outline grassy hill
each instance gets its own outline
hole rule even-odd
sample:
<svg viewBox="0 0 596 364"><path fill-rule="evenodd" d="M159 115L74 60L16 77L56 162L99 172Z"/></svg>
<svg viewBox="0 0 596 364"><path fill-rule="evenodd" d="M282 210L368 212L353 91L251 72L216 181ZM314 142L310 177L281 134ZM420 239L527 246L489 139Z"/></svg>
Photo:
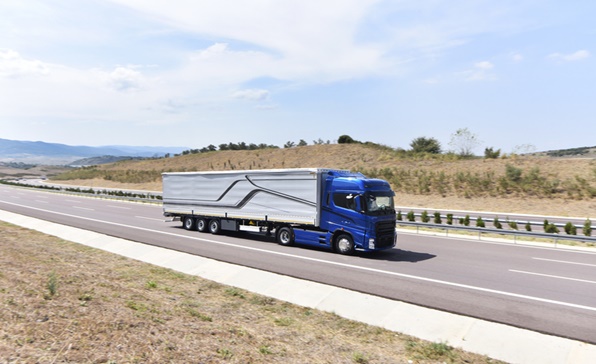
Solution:
<svg viewBox="0 0 596 364"><path fill-rule="evenodd" d="M218 151L139 161L126 161L74 170L58 176L53 179L83 185L161 190L161 172L178 171L245 170L260 169L320 167L359 171L370 177L376 177L388 180L397 194L396 202L398 206L449 209L482 210L584 217L596 216L596 158L557 158L545 156L512 156L496 159L461 159L453 155L415 155L372 144L328 144L279 149L269 149L234 151Z"/></svg>

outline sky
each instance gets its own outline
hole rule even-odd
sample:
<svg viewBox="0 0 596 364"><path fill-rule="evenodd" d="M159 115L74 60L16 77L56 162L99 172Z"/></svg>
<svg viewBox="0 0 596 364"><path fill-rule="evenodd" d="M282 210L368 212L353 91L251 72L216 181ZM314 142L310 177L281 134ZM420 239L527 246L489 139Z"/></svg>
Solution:
<svg viewBox="0 0 596 364"><path fill-rule="evenodd" d="M481 155L487 146L506 153L540 151L596 145L596 1L583 0L166 0L1 0L0 5L0 138L95 146L111 145L200 147L241 142L282 146L288 142L336 141L342 135L406 150L417 137L435 138L446 151L454 148L450 143L457 130L467 128L479 141L474 153Z"/></svg>

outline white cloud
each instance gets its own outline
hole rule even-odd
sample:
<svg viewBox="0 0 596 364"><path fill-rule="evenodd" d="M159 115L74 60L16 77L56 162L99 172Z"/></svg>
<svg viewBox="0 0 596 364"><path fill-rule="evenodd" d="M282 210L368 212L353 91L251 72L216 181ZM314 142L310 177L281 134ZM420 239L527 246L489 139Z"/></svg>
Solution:
<svg viewBox="0 0 596 364"><path fill-rule="evenodd" d="M355 41L355 36L367 9L378 0L350 0L315 2L296 0L280 1L270 0L250 1L188 1L173 7L170 1L113 0L174 28L211 39L228 39L237 44L230 45L218 43L194 55L195 62L226 57L226 61L247 70L243 63L248 61L264 60L267 64L254 70L254 77L269 76L292 81L326 82L352 78L375 73L385 67L383 57L386 49L377 44ZM243 50L239 49L238 44L242 44Z"/></svg>
<svg viewBox="0 0 596 364"><path fill-rule="evenodd" d="M466 81L493 81L497 79L496 74L492 71L495 66L492 62L486 61L482 61L474 64L472 68L467 70L460 73Z"/></svg>
<svg viewBox="0 0 596 364"><path fill-rule="evenodd" d="M232 95L233 98L241 99L245 99L255 101L261 101L266 100L269 96L269 91L262 89L242 89L244 90L239 90L234 92Z"/></svg>
<svg viewBox="0 0 596 364"><path fill-rule="evenodd" d="M483 70L489 70L493 68L494 68L494 64L488 61L481 61L483 62L478 62L474 64L474 66L476 69Z"/></svg>
<svg viewBox="0 0 596 364"><path fill-rule="evenodd" d="M8 49L0 49L0 77L15 77L28 76L47 75L49 72L49 66L38 60L30 60L22 58L18 52Z"/></svg>
<svg viewBox="0 0 596 364"><path fill-rule="evenodd" d="M589 58L591 55L589 51L587 50L579 50L575 52L570 54L553 53L548 56L549 59L553 59L559 61L563 61L568 62L577 61Z"/></svg>
<svg viewBox="0 0 596 364"><path fill-rule="evenodd" d="M524 60L524 56L522 54L518 53L515 53L511 55L511 60L516 63L522 62Z"/></svg>
<svg viewBox="0 0 596 364"><path fill-rule="evenodd" d="M134 69L126 67L117 67L114 71L109 74L109 82L110 86L119 91L134 91L142 89L144 83L142 74Z"/></svg>

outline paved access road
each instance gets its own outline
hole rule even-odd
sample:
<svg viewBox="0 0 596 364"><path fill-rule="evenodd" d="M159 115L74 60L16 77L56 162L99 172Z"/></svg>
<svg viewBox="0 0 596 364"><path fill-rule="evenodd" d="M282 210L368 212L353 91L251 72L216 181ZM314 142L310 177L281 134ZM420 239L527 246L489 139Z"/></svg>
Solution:
<svg viewBox="0 0 596 364"><path fill-rule="evenodd" d="M215 235L183 230L180 223L165 222L159 206L73 196L0 185L0 209L136 241L169 248L215 259L341 287L416 304L588 342L596 344L596 252L583 252L417 235L400 234L397 249L374 254L360 254L351 257L334 254L324 250L280 246L264 236L239 234Z"/></svg>

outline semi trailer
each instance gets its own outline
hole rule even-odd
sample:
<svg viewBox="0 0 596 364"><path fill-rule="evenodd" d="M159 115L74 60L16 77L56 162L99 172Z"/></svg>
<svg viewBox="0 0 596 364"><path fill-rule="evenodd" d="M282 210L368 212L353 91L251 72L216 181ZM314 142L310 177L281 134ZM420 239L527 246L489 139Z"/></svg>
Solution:
<svg viewBox="0 0 596 364"><path fill-rule="evenodd" d="M396 244L396 216L394 206L394 193L386 180L366 178L363 174L349 171L317 168L286 169L163 173L163 214L181 222L184 229L217 234L223 231L249 231L273 234L277 243L288 246L294 244L327 247L341 254L353 254L356 250L375 251L393 248Z"/></svg>

